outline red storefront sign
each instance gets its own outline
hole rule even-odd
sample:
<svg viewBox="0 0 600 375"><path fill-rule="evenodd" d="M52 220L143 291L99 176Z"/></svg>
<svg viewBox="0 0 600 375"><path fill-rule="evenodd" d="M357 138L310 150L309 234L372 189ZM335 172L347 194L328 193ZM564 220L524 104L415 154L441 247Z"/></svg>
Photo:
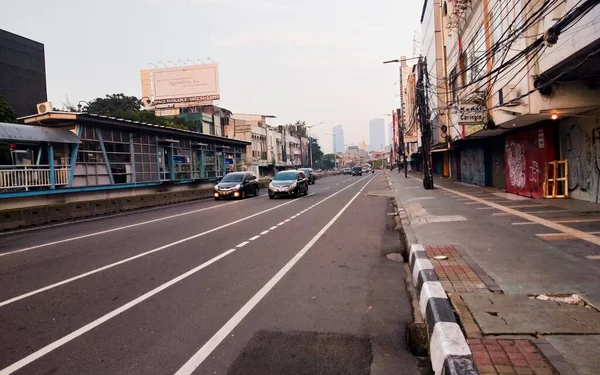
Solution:
<svg viewBox="0 0 600 375"><path fill-rule="evenodd" d="M531 128L506 136L505 145L505 166L506 192L534 198L542 198L545 168L547 162L555 160L556 155L554 147L554 132L551 125Z"/></svg>

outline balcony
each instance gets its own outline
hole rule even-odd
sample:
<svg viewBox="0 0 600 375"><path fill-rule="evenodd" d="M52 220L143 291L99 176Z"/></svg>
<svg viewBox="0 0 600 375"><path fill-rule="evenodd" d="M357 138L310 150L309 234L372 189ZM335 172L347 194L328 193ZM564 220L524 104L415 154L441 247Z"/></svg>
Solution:
<svg viewBox="0 0 600 375"><path fill-rule="evenodd" d="M0 166L0 193L12 191L28 191L33 188L34 189L52 188L58 186L67 186L70 166L58 166L54 168L54 176L52 176L50 165L40 165L30 166Z"/></svg>

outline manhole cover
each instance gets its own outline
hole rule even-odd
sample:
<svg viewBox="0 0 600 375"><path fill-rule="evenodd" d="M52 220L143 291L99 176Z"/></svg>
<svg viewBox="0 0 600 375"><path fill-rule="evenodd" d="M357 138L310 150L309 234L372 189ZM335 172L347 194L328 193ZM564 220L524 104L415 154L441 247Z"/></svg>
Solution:
<svg viewBox="0 0 600 375"><path fill-rule="evenodd" d="M228 371L228 375L252 375L259 374L282 375L286 374L309 375L317 374L324 375L344 374L351 375L369 375L372 358L371 345L368 339L351 335L309 332L291 332L259 331L250 340L242 352L236 359Z"/></svg>

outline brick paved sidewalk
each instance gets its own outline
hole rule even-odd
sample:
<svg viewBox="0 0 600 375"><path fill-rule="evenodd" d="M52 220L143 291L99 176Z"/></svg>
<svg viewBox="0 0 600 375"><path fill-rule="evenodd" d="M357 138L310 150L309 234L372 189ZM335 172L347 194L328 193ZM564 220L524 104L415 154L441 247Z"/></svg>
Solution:
<svg viewBox="0 0 600 375"><path fill-rule="evenodd" d="M529 339L519 339L483 338L480 330L468 309L462 301L461 295L476 293L492 293L482 278L489 280L487 284L492 284L497 287L487 275L479 275L453 245L431 245L424 248L443 286L460 318L460 324L466 334L468 344L473 354L474 361L481 375L553 375L557 373Z"/></svg>
<svg viewBox="0 0 600 375"><path fill-rule="evenodd" d="M552 375L556 374L552 367L548 364L542 355L534 345L527 339L512 340L498 339L468 339L468 343L471 350L477 367L481 375L506 375L510 374L527 375Z"/></svg>

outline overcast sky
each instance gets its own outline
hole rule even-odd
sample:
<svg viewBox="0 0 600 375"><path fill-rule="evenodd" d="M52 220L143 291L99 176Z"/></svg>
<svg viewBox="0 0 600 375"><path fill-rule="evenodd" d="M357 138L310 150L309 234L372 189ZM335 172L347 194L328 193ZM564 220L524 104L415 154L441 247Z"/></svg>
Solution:
<svg viewBox="0 0 600 375"><path fill-rule="evenodd" d="M45 43L48 95L55 107L61 107L67 96L73 104L107 94L120 92L141 97L139 70L151 67L150 62L169 61L205 59L209 57L219 64L221 100L219 105L233 111L277 115L272 125L304 120L308 123L326 122L312 129L318 134L325 151L331 151L331 127L343 123L346 143L368 142L368 120L377 118L397 107L398 66L394 64L383 65L381 61L412 55L413 32L418 28L423 1L391 0L149 0L112 0L94 1L68 0L25 0L13 1L5 0L0 13L0 28Z"/></svg>

